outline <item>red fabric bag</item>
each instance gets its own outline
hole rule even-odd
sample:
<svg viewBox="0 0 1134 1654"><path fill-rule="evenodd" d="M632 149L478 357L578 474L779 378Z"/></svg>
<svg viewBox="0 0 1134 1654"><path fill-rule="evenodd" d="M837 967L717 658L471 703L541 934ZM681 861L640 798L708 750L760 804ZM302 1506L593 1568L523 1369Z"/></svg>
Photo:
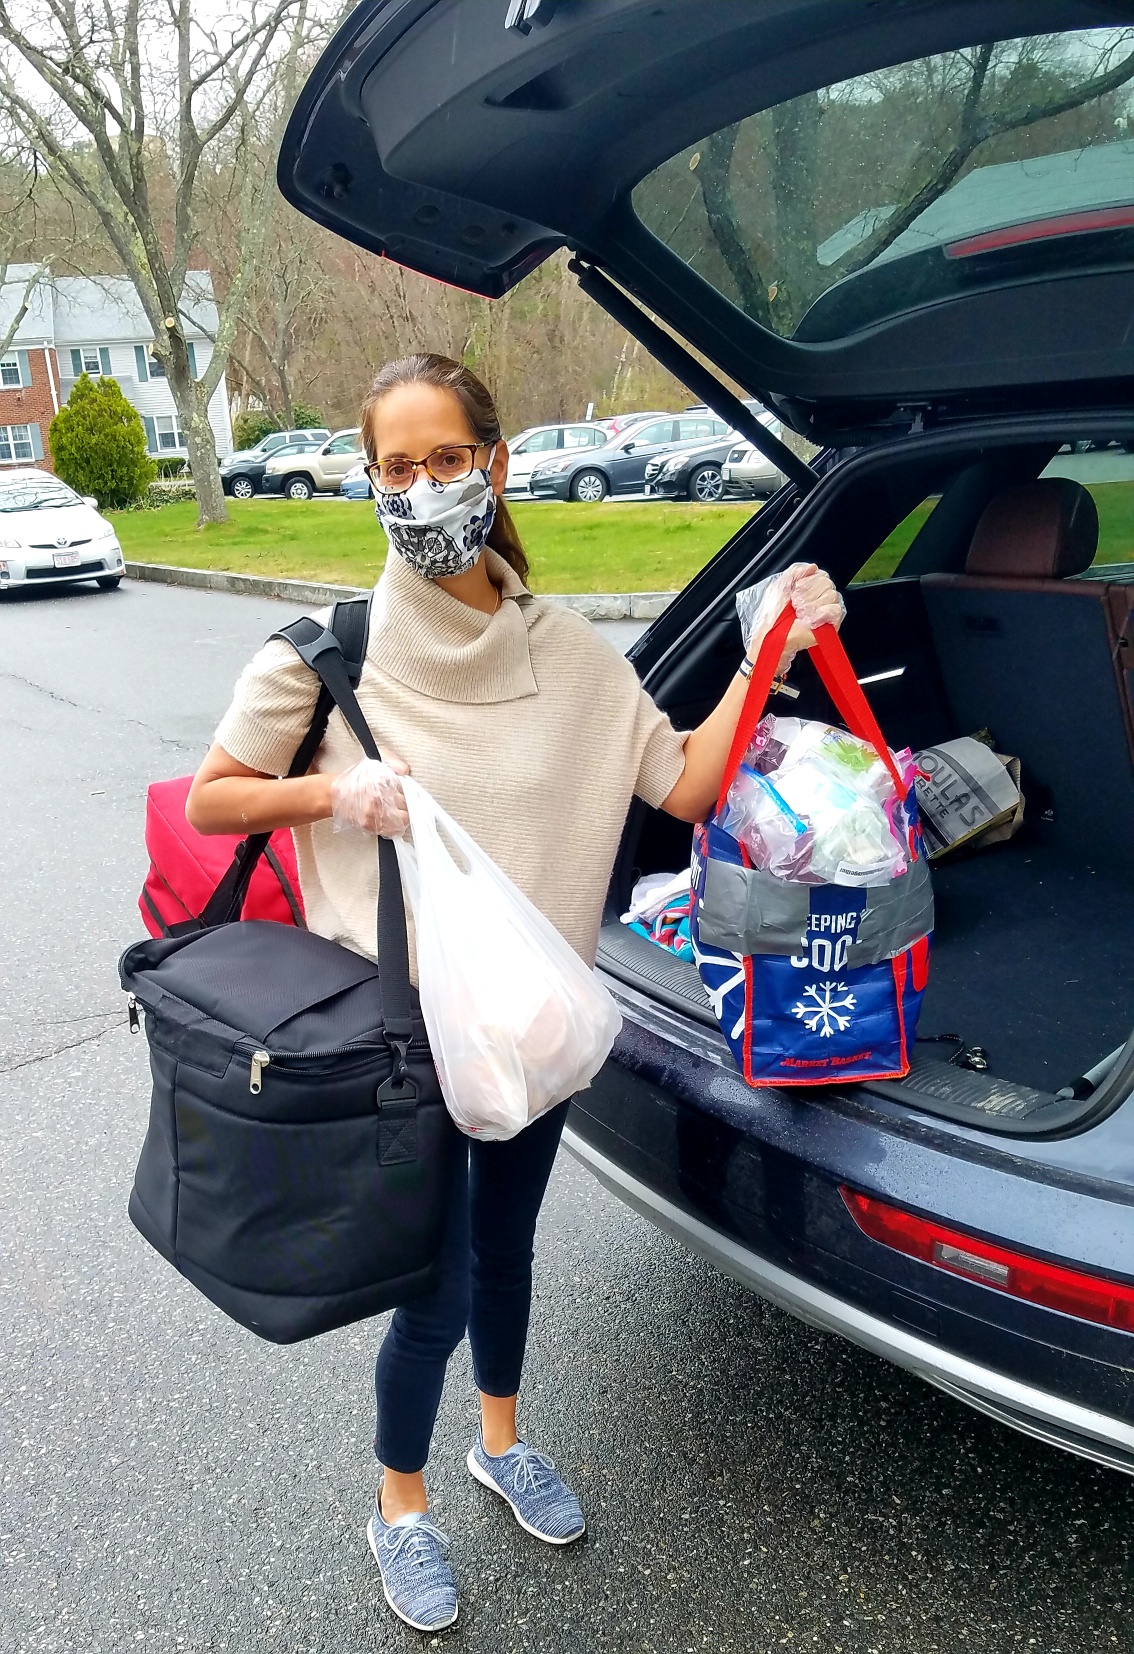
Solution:
<svg viewBox="0 0 1134 1654"><path fill-rule="evenodd" d="M229 869L241 837L234 835L201 835L186 822L185 806L192 778L187 776L151 784L147 794L145 841L151 863L138 903L145 927L153 937L168 936L172 927L198 917ZM275 830L254 872L240 916L245 919L262 919L306 929L293 839L289 828Z"/></svg>

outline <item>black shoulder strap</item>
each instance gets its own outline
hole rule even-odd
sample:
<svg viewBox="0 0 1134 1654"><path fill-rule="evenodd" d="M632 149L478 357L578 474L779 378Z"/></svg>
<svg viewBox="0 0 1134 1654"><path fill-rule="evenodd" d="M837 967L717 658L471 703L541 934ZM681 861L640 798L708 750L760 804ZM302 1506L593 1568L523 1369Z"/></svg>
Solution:
<svg viewBox="0 0 1134 1654"><path fill-rule="evenodd" d="M289 770L289 777L305 773L325 732L331 707L337 705L367 756L378 760L380 754L355 695L368 641L371 595L336 604L328 629L310 617L303 617L272 635L284 638L320 679L321 688L312 721ZM412 1033L408 946L403 896L396 852L392 840L378 838L379 894L377 921L377 949L382 971L383 1028L387 1038L399 1045L408 1043ZM238 848L233 863L201 914L202 925L227 923L239 917L254 868L269 841L270 833L251 834ZM397 1102L405 1083L399 1076L392 1097ZM404 1050L398 1068L404 1075Z"/></svg>
<svg viewBox="0 0 1134 1654"><path fill-rule="evenodd" d="M379 1111L379 1156L384 1165L416 1157L414 1113L418 1091L406 1064L413 1028L406 920L397 854L392 840L378 838L379 892L377 919L377 951L381 966L382 1032L392 1054L391 1077L378 1088L375 1101ZM379 752L355 696L369 637L371 595L335 604L329 629L306 616L272 635L285 638L319 677L320 689L311 723L288 770L289 778L306 772L324 735L331 709L337 704L368 757L379 758ZM231 865L199 917L171 929L171 934L227 923L240 917L254 868L269 844L270 833L252 834L238 846Z"/></svg>
<svg viewBox="0 0 1134 1654"><path fill-rule="evenodd" d="M359 598L340 601L334 605L329 628L325 629L310 617L304 616L271 636L287 640L313 670L318 670L304 652L304 644L309 645L329 636L338 643L349 688L353 691L359 682L367 648L373 591ZM308 731L298 749L287 773L290 778L306 774L324 736L335 698L325 683L321 682L319 694Z"/></svg>
<svg viewBox="0 0 1134 1654"><path fill-rule="evenodd" d="M293 646L320 677L320 689L308 729L297 750L286 775L290 778L306 774L324 737L336 697L301 646L301 642L310 647L325 639L327 648L338 652L345 670L346 694L354 701L353 691L359 680L367 646L373 592L334 604L329 628L324 628L310 617L302 617L271 636L283 638ZM240 916L254 869L270 841L270 833L251 834L237 846L232 862L198 918L203 927L230 922Z"/></svg>

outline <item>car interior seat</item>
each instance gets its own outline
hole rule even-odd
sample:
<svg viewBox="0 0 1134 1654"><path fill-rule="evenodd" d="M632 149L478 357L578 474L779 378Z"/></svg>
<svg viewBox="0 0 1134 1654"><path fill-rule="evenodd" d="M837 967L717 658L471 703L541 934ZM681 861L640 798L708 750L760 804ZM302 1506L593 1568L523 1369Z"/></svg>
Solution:
<svg viewBox="0 0 1134 1654"><path fill-rule="evenodd" d="M1103 568L1085 579L1097 549L1098 517L1094 499L1079 482L1051 477L1004 488L991 499L976 525L963 574L924 574L920 582L951 714L959 732L990 730L998 751L1020 757L1024 768L1025 801L1043 817L1045 835L1062 850L1087 857L1130 856L1134 843L1134 583L1107 579Z"/></svg>

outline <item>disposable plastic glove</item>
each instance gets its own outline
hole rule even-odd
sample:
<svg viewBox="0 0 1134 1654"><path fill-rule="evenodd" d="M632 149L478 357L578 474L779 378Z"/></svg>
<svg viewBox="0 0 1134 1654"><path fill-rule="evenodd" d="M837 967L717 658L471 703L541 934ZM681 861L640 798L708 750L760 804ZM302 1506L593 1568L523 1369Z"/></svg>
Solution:
<svg viewBox="0 0 1134 1654"><path fill-rule="evenodd" d="M332 786L332 814L335 831L355 826L381 837L398 838L408 829L409 821L400 776L409 774L409 765L392 756L383 761L365 758L335 777Z"/></svg>
<svg viewBox="0 0 1134 1654"><path fill-rule="evenodd" d="M796 653L814 644L814 627L827 623L840 627L845 614L843 600L827 573L813 564L799 563L736 594L736 603L747 653L754 658L764 637L789 602L797 613L778 669L785 673Z"/></svg>

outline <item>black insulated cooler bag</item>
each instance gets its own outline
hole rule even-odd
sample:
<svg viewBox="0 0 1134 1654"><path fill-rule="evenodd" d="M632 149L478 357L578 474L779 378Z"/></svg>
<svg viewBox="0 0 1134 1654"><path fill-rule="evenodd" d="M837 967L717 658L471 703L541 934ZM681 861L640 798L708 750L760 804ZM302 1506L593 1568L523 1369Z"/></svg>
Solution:
<svg viewBox="0 0 1134 1654"><path fill-rule="evenodd" d="M291 1343L380 1312L433 1289L452 1171L464 1144L445 1108L417 998L410 984L404 907L394 844L379 839L380 883L376 944L380 965L307 930L238 917L251 874L268 834L247 839L200 919L126 949L118 966L134 1027L143 1012L153 1083L150 1119L128 1208L142 1235L215 1305L263 1339ZM365 626L350 616L358 645L352 661L334 634L349 632L338 611L363 607L338 604L331 631L306 618L281 631L323 683L312 727L288 773L304 774L324 731L330 706L337 704L368 756L380 756L351 688L365 651Z"/></svg>

